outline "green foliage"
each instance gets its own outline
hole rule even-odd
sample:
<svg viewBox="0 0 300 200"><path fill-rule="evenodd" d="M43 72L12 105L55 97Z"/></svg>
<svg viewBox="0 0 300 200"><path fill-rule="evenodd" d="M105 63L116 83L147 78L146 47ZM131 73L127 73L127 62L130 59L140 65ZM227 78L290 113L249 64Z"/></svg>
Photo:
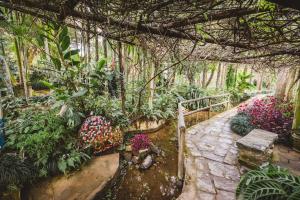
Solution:
<svg viewBox="0 0 300 200"><path fill-rule="evenodd" d="M0 158L0 189L4 190L11 189L16 189L21 188L24 184L29 183L33 181L35 177L35 170L34 168L29 161L23 160L19 158L19 157L15 155L3 154Z"/></svg>
<svg viewBox="0 0 300 200"><path fill-rule="evenodd" d="M96 65L94 70L90 73L91 80L90 81L90 89L92 89L93 93L95 93L97 95L103 95L105 90L106 84L107 81L111 78L111 74L109 72L105 67L106 61L105 59L101 59Z"/></svg>
<svg viewBox="0 0 300 200"><path fill-rule="evenodd" d="M153 101L153 108L151 109L148 104L144 104L141 109L141 113L143 117L150 120L154 120L167 119L174 118L177 108L177 100L173 93L165 91L158 94L157 93Z"/></svg>
<svg viewBox="0 0 300 200"><path fill-rule="evenodd" d="M236 133L243 136L247 134L254 129L254 127L251 123L251 119L247 114L243 113L239 113L233 117L230 122L231 129Z"/></svg>
<svg viewBox="0 0 300 200"><path fill-rule="evenodd" d="M228 67L228 71L226 75L226 86L227 90L234 88L236 85L235 69L234 69L232 65L229 65Z"/></svg>
<svg viewBox="0 0 300 200"><path fill-rule="evenodd" d="M121 107L121 103L118 99L112 98L105 96L97 96L89 95L84 98L85 106L84 111L86 114L93 113L93 115L102 116L104 116L107 120L111 122L113 127L116 128L120 127L121 128L127 127L129 124L129 120L127 116L122 112Z"/></svg>
<svg viewBox="0 0 300 200"><path fill-rule="evenodd" d="M249 79L253 76L250 74L248 74L245 72L241 73L239 73L237 78L237 82L236 87L237 91L241 93L245 92L245 90L248 90L253 88L255 86L250 83L249 84Z"/></svg>
<svg viewBox="0 0 300 200"><path fill-rule="evenodd" d="M12 122L7 126L6 132L8 136L7 147L9 149L18 150L25 153L25 155L29 157L37 168L40 176L46 176L50 173L57 173L58 170L65 173L75 168L77 168L85 161L89 158L87 155L77 148L77 141L76 128L68 126L68 119L61 118L56 115L57 110L39 112L35 112L32 110L28 110L14 122Z"/></svg>
<svg viewBox="0 0 300 200"><path fill-rule="evenodd" d="M259 168L261 169L250 171L243 176L242 177L236 191L236 196L238 199L249 200L274 199L285 200L293 200L300 199L300 176L294 176L284 169L278 166L269 165Z"/></svg>

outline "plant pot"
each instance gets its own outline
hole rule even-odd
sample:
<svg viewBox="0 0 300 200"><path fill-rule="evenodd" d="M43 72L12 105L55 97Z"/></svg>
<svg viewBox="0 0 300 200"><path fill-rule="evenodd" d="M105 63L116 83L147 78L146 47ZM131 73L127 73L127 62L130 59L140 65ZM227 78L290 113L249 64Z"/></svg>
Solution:
<svg viewBox="0 0 300 200"><path fill-rule="evenodd" d="M292 146L295 151L300 152L300 133L298 129L296 132L295 130L292 134Z"/></svg>

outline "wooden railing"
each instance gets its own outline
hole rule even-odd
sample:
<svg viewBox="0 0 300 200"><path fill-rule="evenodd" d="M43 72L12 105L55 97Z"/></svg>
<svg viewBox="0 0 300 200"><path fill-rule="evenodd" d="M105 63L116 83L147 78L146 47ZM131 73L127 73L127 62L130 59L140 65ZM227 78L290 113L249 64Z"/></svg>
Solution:
<svg viewBox="0 0 300 200"><path fill-rule="evenodd" d="M226 105L226 109L230 108L229 107L230 101L230 94L224 94L222 95L210 96L194 99L183 101L181 101L178 105L178 124L177 128L178 140L178 176L179 180L183 180L185 171L183 170L185 169L184 164L184 152L186 128L185 120L184 117L202 111L208 111L208 118L210 118L210 112L212 108L223 105ZM215 102L214 104L213 100L217 100L221 98L221 102ZM191 106L193 110L188 109L190 108Z"/></svg>

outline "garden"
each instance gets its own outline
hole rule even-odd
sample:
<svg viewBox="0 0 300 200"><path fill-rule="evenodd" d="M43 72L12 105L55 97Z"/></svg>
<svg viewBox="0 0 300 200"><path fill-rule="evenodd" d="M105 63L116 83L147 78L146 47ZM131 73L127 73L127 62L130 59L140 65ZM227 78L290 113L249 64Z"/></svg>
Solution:
<svg viewBox="0 0 300 200"><path fill-rule="evenodd" d="M284 199L293 200L300 199L300 113L299 32L298 27L300 6L296 3L279 3L275 0L236 1L219 0L209 3L205 1L148 1L142 2L112 1L89 1L71 0L46 2L37 0L12 1L0 0L0 200L48 199L120 200L155 199L159 200L224 198L229 199ZM229 181L235 181L234 191L218 188L218 182L213 179L215 189L205 187L194 193L188 189L191 182L201 187L208 177L190 178L191 168L199 175L205 167L199 162L205 160L223 163L231 169L236 168L243 172ZM259 161L264 160L255 166L240 162L238 155L233 158L234 162L226 163L227 152L240 152L239 140L250 136L257 130L266 131L276 138L268 147L265 154L257 156ZM209 152L219 145L213 141L222 142L219 151ZM219 176L220 172L214 172L208 162L208 167L213 176ZM264 137L262 131L257 140ZM258 151L252 149L255 155Z"/></svg>

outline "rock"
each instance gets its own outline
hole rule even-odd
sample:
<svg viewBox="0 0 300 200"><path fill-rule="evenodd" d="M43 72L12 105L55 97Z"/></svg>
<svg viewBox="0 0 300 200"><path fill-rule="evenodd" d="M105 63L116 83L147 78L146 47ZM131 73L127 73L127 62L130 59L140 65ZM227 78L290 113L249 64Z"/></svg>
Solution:
<svg viewBox="0 0 300 200"><path fill-rule="evenodd" d="M147 158L146 157L150 152L150 150L148 149L141 149L140 151L139 149L138 156L138 157L140 161L145 159L143 158Z"/></svg>
<svg viewBox="0 0 300 200"><path fill-rule="evenodd" d="M253 129L249 134L242 138L237 141L238 151L239 155L238 157L240 162L252 168L258 167L259 166L270 161L272 157L274 143L278 136L277 134L259 129Z"/></svg>
<svg viewBox="0 0 300 200"><path fill-rule="evenodd" d="M150 150L155 153L155 154L160 155L161 151L160 149L151 142L150 145Z"/></svg>
<svg viewBox="0 0 300 200"><path fill-rule="evenodd" d="M103 190L110 182L116 175L118 171L119 165L119 154L111 154L103 156L94 158L89 164L84 166L82 170L74 172L68 176L61 175L56 177L50 178L32 186L28 193L28 197L24 199L33 200L46 200L50 199L61 200L73 200L78 199L91 200Z"/></svg>
<svg viewBox="0 0 300 200"><path fill-rule="evenodd" d="M125 152L124 155L124 159L128 162L132 160L132 154L128 152Z"/></svg>
<svg viewBox="0 0 300 200"><path fill-rule="evenodd" d="M131 161L132 161L133 164L138 164L139 162L139 157L137 156L133 156Z"/></svg>
<svg viewBox="0 0 300 200"><path fill-rule="evenodd" d="M153 163L153 160L151 155L148 155L144 160L140 166L141 169L146 169L150 168Z"/></svg>

